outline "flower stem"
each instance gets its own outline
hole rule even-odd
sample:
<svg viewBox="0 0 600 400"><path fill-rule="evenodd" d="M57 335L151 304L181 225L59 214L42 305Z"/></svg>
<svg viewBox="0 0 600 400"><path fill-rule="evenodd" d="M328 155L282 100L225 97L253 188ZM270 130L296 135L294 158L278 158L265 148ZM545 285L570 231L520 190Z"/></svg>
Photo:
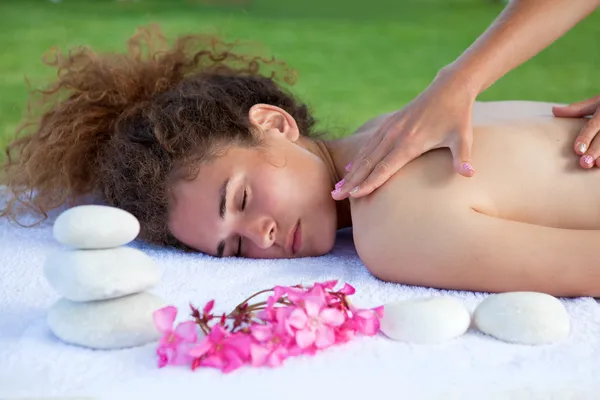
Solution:
<svg viewBox="0 0 600 400"><path fill-rule="evenodd" d="M272 288L270 289L266 289L258 292L249 297L245 300L236 306L236 309L242 306L248 302L248 301L261 294L269 292L275 290Z"/></svg>

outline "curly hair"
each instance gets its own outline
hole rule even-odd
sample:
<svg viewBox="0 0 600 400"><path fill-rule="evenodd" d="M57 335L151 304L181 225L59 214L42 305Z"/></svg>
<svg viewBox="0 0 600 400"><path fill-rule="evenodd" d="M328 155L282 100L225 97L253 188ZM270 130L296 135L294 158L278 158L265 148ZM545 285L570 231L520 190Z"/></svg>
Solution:
<svg viewBox="0 0 600 400"><path fill-rule="evenodd" d="M140 220L141 229L139 238L150 243L189 249L168 231L167 220L173 184L180 179L192 179L197 173L199 163L214 157L223 146L236 145L251 147L260 144L248 116L250 108L256 103L267 103L284 109L295 119L302 135L311 135L315 122L306 106L275 82L282 75L285 83L294 84L296 75L285 63L263 57L238 54L232 51L236 43L227 43L214 36L193 35L181 36L170 47L157 26L139 28L127 43L127 51L121 54L97 53L86 47L76 47L67 52L54 51L44 62L57 69L57 80L44 89L32 91L28 115L17 131L17 139L8 145L0 183L7 186L9 198L0 211L0 217L7 217L19 223L18 216L27 211L41 217L36 224L48 218L48 212L62 206L75 204L82 196L94 195L105 204L129 211Z"/></svg>

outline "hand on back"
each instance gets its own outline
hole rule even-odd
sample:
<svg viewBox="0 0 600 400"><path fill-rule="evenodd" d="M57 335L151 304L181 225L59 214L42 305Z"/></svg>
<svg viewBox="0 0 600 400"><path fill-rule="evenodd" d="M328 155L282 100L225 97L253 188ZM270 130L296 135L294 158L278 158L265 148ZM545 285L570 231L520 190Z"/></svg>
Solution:
<svg viewBox="0 0 600 400"><path fill-rule="evenodd" d="M595 138L600 132L600 95L589 99L562 107L554 107L553 112L556 117L572 117L576 118L587 117L591 117L576 139L574 145L575 152L581 156L580 161L581 168L591 168L595 166L600 166L600 138Z"/></svg>
<svg viewBox="0 0 600 400"><path fill-rule="evenodd" d="M471 163L472 129L472 111L475 100L476 93L464 85L460 85L443 75L439 75L429 87L404 108L391 115L372 136L353 161L342 183L332 195L335 200L342 200L349 196L357 198L370 194L384 183L401 168L417 157L432 149L447 147L452 151L455 172L470 178L475 173Z"/></svg>

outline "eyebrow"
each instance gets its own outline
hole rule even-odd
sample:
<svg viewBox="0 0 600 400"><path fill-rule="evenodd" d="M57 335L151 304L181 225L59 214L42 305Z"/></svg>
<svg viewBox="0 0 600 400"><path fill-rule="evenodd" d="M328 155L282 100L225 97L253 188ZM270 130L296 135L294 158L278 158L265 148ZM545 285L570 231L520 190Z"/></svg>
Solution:
<svg viewBox="0 0 600 400"><path fill-rule="evenodd" d="M224 182L220 189L219 213L220 219L224 219L226 208L227 193L228 187L230 180L228 177ZM219 242L217 250L217 257L223 257L224 250L225 246L225 242L223 240Z"/></svg>

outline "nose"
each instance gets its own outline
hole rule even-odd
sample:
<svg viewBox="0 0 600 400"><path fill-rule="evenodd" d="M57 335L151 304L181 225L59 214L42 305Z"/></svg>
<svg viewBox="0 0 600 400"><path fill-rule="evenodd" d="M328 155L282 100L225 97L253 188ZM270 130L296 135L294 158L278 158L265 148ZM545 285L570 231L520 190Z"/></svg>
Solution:
<svg viewBox="0 0 600 400"><path fill-rule="evenodd" d="M260 217L247 223L244 235L262 249L267 249L274 244L276 237L276 225L274 219L267 217Z"/></svg>

